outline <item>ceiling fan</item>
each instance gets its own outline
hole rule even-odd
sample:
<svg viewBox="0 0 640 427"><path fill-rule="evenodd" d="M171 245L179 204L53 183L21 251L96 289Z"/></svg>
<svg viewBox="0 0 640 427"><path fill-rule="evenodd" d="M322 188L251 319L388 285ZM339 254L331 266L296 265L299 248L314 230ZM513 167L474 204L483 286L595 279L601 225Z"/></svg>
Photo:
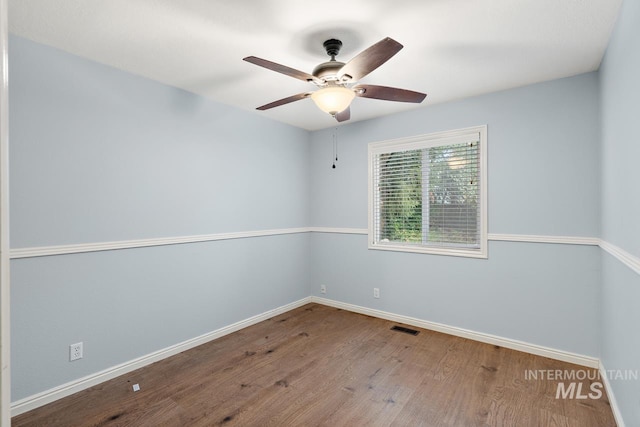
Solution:
<svg viewBox="0 0 640 427"><path fill-rule="evenodd" d="M334 117L339 123L350 119L350 104L355 97L368 98L400 102L421 103L427 94L397 88L364 84L354 84L384 63L402 49L403 45L388 37L366 49L345 64L335 59L342 46L342 41L335 39L326 40L323 45L331 59L316 66L310 74L273 62L253 56L243 58L243 60L262 67L311 83L318 87L317 91L300 93L257 107L257 110L266 110L310 97L320 109Z"/></svg>

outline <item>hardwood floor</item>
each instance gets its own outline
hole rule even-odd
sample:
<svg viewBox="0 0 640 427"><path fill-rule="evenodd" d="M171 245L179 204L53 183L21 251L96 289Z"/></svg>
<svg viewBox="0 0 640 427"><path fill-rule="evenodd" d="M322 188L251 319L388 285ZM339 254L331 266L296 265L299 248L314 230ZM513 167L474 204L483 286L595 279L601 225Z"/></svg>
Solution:
<svg viewBox="0 0 640 427"><path fill-rule="evenodd" d="M13 418L13 426L333 426L616 426L605 392L600 399L555 398L558 381L526 379L527 370L574 370L596 372L579 366L422 329L417 336L390 330L395 323L316 304L309 304L302 307ZM583 394L588 393L592 380L583 380ZM138 383L141 391L133 392L132 385Z"/></svg>

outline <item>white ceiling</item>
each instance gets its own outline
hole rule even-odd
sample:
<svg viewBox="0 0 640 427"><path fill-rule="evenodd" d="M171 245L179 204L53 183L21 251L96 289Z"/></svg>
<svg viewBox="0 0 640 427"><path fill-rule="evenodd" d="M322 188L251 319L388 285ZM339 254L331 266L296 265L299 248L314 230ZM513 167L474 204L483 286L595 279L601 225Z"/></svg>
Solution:
<svg viewBox="0 0 640 427"><path fill-rule="evenodd" d="M356 98L351 106L351 122L471 96L597 70L604 54L622 0L346 0L338 2L314 2L297 0L9 0L9 24L10 32L75 54L202 95L208 98L309 130L335 126L335 120L318 110L309 98L266 111L256 111L255 107L298 93L315 89L313 85L242 61L243 57L254 55L310 73L316 64L328 60L321 42L331 37L343 40L343 48L337 59L345 62L386 35L404 44L404 49L360 82L401 88L428 93L426 100L420 105Z"/></svg>

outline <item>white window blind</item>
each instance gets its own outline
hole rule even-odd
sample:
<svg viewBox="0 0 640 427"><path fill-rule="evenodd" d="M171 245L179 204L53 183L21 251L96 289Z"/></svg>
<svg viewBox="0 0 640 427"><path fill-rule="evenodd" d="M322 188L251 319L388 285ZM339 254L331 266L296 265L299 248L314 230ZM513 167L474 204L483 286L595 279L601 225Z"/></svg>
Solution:
<svg viewBox="0 0 640 427"><path fill-rule="evenodd" d="M447 132L402 140L370 144L369 150L370 172L370 248L384 249L486 257L486 157L484 151L486 127L459 131Z"/></svg>

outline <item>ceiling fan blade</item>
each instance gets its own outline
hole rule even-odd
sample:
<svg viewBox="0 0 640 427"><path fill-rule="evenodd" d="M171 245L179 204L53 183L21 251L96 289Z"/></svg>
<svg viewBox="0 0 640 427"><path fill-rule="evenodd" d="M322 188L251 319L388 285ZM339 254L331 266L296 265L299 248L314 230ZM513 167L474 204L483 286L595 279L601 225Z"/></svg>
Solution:
<svg viewBox="0 0 640 427"><path fill-rule="evenodd" d="M321 82L319 79L312 75L277 63L263 59L253 56L243 58L243 60L248 62L268 69L274 71L308 82Z"/></svg>
<svg viewBox="0 0 640 427"><path fill-rule="evenodd" d="M350 107L347 107L346 109L339 113L335 115L336 120L339 122L341 122L346 121L350 119Z"/></svg>
<svg viewBox="0 0 640 427"><path fill-rule="evenodd" d="M280 106L303 99L311 95L311 93L300 93L295 95L272 102L256 108L258 110L265 110Z"/></svg>
<svg viewBox="0 0 640 427"><path fill-rule="evenodd" d="M338 76L342 79L347 79L351 81L357 81L370 73L388 60L404 47L403 45L388 37L361 52L342 67L338 72Z"/></svg>
<svg viewBox="0 0 640 427"><path fill-rule="evenodd" d="M400 102L421 103L427 95L423 93L402 89L390 87L364 84L353 87L353 89L358 97L370 98L384 100Z"/></svg>

